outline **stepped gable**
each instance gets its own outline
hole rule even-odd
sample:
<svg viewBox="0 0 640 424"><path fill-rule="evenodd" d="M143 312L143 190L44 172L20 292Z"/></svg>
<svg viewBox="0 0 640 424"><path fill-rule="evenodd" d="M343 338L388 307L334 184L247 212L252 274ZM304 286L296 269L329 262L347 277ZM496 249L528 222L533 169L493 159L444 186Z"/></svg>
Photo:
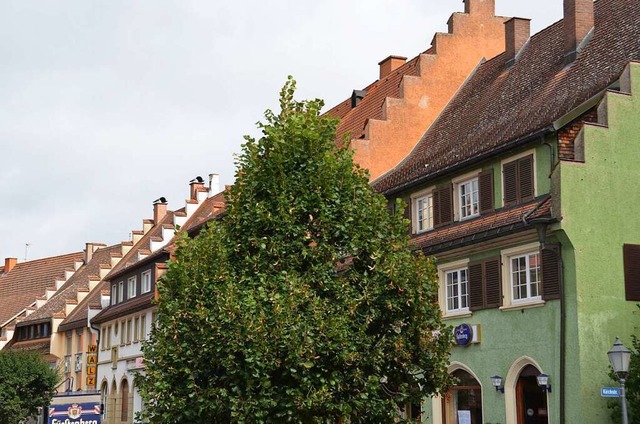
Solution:
<svg viewBox="0 0 640 424"><path fill-rule="evenodd" d="M354 90L352 97L332 108L325 114L341 119L337 129L337 145L343 144L345 136L349 137L349 145L354 151L354 161L368 170L373 180L398 164L411 150L473 70L487 58L492 58L505 51L505 17L495 16L495 0L465 0L465 13L453 13L448 22L448 33L435 33L430 48L405 63L406 57L390 56L379 63L380 69L380 79L361 90Z"/></svg>
<svg viewBox="0 0 640 424"><path fill-rule="evenodd" d="M151 252L151 244L153 238L157 238L162 236L162 229L163 225L173 225L174 215L174 211L167 211L158 224L154 225L150 230L145 233L142 237L127 253L122 259L109 273L104 279L110 281L111 277L132 266L139 261L138 253L142 252L144 253ZM175 212L177 213L181 210Z"/></svg>
<svg viewBox="0 0 640 424"><path fill-rule="evenodd" d="M58 328L58 332L68 331L74 329L86 327L88 324L89 309L99 310L102 308L101 299L103 293L108 293L110 289L109 281L102 280L78 305L61 323Z"/></svg>
<svg viewBox="0 0 640 424"><path fill-rule="evenodd" d="M36 298L43 295L48 287L55 286L56 279L64 279L66 270L74 270L74 264L83 260L83 251L68 254L25 262L16 264L10 273L0 275L0 326L4 325L28 306L34 304Z"/></svg>
<svg viewBox="0 0 640 424"><path fill-rule="evenodd" d="M90 288L89 282L91 277L95 277L100 275L100 269L106 265L110 266L112 255L120 252L121 248L120 244L98 249L93 254L89 262L76 271L60 288L42 307L38 308L17 324L19 326L50 319L61 312L63 317L65 313L65 306L69 303L78 303L78 291L88 291Z"/></svg>
<svg viewBox="0 0 640 424"><path fill-rule="evenodd" d="M554 122L585 102L605 90L618 79L628 62L640 60L640 3L636 0L597 0L594 4L594 33L574 61L565 66L564 28L562 20L532 36L512 65L507 66L504 54L481 65L425 134L410 155L399 165L373 183L375 189L388 195L394 194L426 180L480 161L486 156L503 151L554 129Z"/></svg>

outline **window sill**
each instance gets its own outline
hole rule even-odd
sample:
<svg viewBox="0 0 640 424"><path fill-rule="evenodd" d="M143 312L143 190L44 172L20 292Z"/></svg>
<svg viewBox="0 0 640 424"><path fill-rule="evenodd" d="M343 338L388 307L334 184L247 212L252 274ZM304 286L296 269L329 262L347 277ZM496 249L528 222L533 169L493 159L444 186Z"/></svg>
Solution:
<svg viewBox="0 0 640 424"><path fill-rule="evenodd" d="M470 317L473 315L471 311L458 311L454 312L450 312L445 315L441 316L443 320L451 319L464 318Z"/></svg>
<svg viewBox="0 0 640 424"><path fill-rule="evenodd" d="M523 303L519 303L503 306L502 305L499 309L502 311L520 310L527 309L535 308L544 306L547 303L543 300L536 300L534 301Z"/></svg>

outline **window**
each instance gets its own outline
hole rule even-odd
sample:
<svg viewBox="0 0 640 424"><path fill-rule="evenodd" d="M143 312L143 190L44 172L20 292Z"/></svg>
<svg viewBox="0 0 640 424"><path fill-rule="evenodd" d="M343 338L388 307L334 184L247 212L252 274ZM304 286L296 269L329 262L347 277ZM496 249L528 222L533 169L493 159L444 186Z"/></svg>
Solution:
<svg viewBox="0 0 640 424"><path fill-rule="evenodd" d="M124 299L124 282L122 281L118 283L118 302L122 302Z"/></svg>
<svg viewBox="0 0 640 424"><path fill-rule="evenodd" d="M432 196L430 193L429 195L420 197L415 199L415 219L416 225L415 232L420 233L428 230L433 228L433 205Z"/></svg>
<svg viewBox="0 0 640 424"><path fill-rule="evenodd" d="M640 301L640 245L628 244L623 245L624 272L625 276L625 298L629 301Z"/></svg>
<svg viewBox="0 0 640 424"><path fill-rule="evenodd" d="M507 206L523 202L533 199L535 190L534 183L534 155L530 153L524 156L509 162L503 163L503 204Z"/></svg>
<svg viewBox="0 0 640 424"><path fill-rule="evenodd" d="M467 275L468 273L466 268L446 272L445 276L446 286L446 298L447 312L454 312L468 310L469 304L468 280Z"/></svg>
<svg viewBox="0 0 640 424"><path fill-rule="evenodd" d="M133 332L133 340L134 342L138 342L139 338L138 334L139 324L139 317L137 317L134 319Z"/></svg>
<svg viewBox="0 0 640 424"><path fill-rule="evenodd" d="M152 271L148 270L142 273L141 289L141 293L146 293L151 291L151 272Z"/></svg>
<svg viewBox="0 0 640 424"><path fill-rule="evenodd" d="M113 284L111 288L110 300L110 304L113 305L117 304L116 303L117 295L117 288L116 284Z"/></svg>
<svg viewBox="0 0 640 424"><path fill-rule="evenodd" d="M510 280L512 295L512 301L515 303L523 301L537 300L541 299L540 286L540 261L539 252L510 257Z"/></svg>
<svg viewBox="0 0 640 424"><path fill-rule="evenodd" d="M81 372L82 370L82 363L83 353L76 353L75 358L75 372Z"/></svg>
<svg viewBox="0 0 640 424"><path fill-rule="evenodd" d="M124 345L125 344L126 330L125 325L125 321L121 321L123 322L120 322L120 345Z"/></svg>
<svg viewBox="0 0 640 424"><path fill-rule="evenodd" d="M458 193L458 197L459 215L461 220L476 216L479 214L479 201L478 178L474 178L462 182L457 185Z"/></svg>
<svg viewBox="0 0 640 424"><path fill-rule="evenodd" d="M462 369L458 369L452 373L456 384L449 387L447 394L442 397L442 417L441 422L446 423L452 423L463 422L458 420L461 412L467 417L466 422L475 423L483 423L482 402L482 391L481 386L474 376Z"/></svg>
<svg viewBox="0 0 640 424"><path fill-rule="evenodd" d="M131 343L132 329L132 321L133 320L129 319L126 324L127 334L126 339L126 343L129 344Z"/></svg>
<svg viewBox="0 0 640 424"><path fill-rule="evenodd" d="M127 298L130 299L136 296L136 277L134 276L135 277L130 277L128 280L128 293Z"/></svg>
<svg viewBox="0 0 640 424"><path fill-rule="evenodd" d="M142 315L140 318L140 327L139 336L140 340L145 340L146 338L146 315Z"/></svg>

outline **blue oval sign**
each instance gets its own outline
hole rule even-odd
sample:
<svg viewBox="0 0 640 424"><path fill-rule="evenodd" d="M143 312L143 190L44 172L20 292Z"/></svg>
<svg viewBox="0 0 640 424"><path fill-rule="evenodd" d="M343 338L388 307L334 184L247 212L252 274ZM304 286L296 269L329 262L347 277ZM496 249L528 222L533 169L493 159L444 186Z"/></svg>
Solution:
<svg viewBox="0 0 640 424"><path fill-rule="evenodd" d="M455 327L454 331L454 335L456 344L463 346L469 345L472 341L473 331L471 326L465 323L464 323Z"/></svg>

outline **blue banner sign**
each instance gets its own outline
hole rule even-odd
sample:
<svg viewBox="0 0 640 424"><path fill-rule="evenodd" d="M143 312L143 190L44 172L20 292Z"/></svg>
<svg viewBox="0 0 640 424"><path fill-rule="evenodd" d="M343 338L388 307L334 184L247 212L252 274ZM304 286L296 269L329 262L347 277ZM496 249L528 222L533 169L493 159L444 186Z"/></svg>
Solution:
<svg viewBox="0 0 640 424"><path fill-rule="evenodd" d="M92 402L90 403L77 403L53 405L49 406L49 417L48 424L100 424L100 420L101 416L99 403Z"/></svg>
<svg viewBox="0 0 640 424"><path fill-rule="evenodd" d="M601 396L604 397L620 397L620 388L616 387L603 387L605 388L601 388Z"/></svg>

